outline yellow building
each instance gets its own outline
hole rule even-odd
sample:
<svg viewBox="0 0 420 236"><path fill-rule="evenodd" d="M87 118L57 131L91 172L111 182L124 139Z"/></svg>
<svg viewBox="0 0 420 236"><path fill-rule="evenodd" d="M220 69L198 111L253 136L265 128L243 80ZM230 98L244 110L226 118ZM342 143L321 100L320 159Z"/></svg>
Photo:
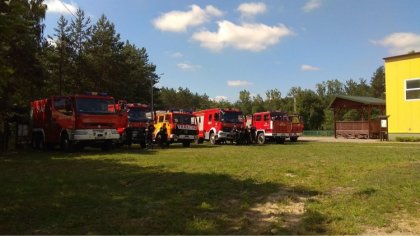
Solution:
<svg viewBox="0 0 420 236"><path fill-rule="evenodd" d="M385 68L386 102L386 113L388 117L388 131L390 140L394 140L398 137L420 137L420 53L412 53L410 54L384 58L385 62Z"/></svg>

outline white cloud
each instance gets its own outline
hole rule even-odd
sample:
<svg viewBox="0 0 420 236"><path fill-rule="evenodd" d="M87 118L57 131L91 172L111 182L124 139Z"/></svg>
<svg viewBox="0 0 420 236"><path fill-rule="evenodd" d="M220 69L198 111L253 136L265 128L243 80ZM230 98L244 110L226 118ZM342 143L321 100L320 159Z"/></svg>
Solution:
<svg viewBox="0 0 420 236"><path fill-rule="evenodd" d="M260 3L253 2L249 3L244 3L239 5L237 9L240 13L241 13L242 17L252 17L259 14L265 13L267 9L265 4L264 3Z"/></svg>
<svg viewBox="0 0 420 236"><path fill-rule="evenodd" d="M176 65L178 66L178 68L182 69L180 70L189 71L196 71L196 70L201 68L201 66L200 65L196 65L187 63L180 63Z"/></svg>
<svg viewBox="0 0 420 236"><path fill-rule="evenodd" d="M51 46L56 47L57 45L56 40L58 39L55 37L51 38L53 37L49 37L48 36L47 41Z"/></svg>
<svg viewBox="0 0 420 236"><path fill-rule="evenodd" d="M308 65L301 65L301 70L306 71L318 71L321 69L319 68L314 66Z"/></svg>
<svg viewBox="0 0 420 236"><path fill-rule="evenodd" d="M70 4L62 2L59 0L47 0L43 3L47 5L47 12L53 13L68 14L72 14L68 11L70 11L74 14L76 13L77 9L78 8L76 4L72 2Z"/></svg>
<svg viewBox="0 0 420 236"><path fill-rule="evenodd" d="M243 87L252 85L252 83L248 81L238 80L229 80L228 82L227 80L227 85L231 87Z"/></svg>
<svg viewBox="0 0 420 236"><path fill-rule="evenodd" d="M182 58L183 56L183 54L179 52L174 52L176 53L172 53L171 56L171 57L176 58Z"/></svg>
<svg viewBox="0 0 420 236"><path fill-rule="evenodd" d="M226 96L224 96L220 95L222 96L217 96L214 98L210 98L211 101L219 102L224 101L228 101L228 97Z"/></svg>
<svg viewBox="0 0 420 236"><path fill-rule="evenodd" d="M411 51L420 51L420 34L417 34L409 32L400 32L398 33L394 33L390 35L387 36L381 40L377 41L370 41L374 44L389 48L391 54L405 54L410 52Z"/></svg>
<svg viewBox="0 0 420 236"><path fill-rule="evenodd" d="M237 25L229 21L226 20L218 22L218 32L203 31L197 32L193 34L192 39L200 42L201 46L209 49L213 51L220 51L226 47L232 47L239 50L246 50L256 52L262 51L273 45L279 43L281 38L288 36L294 33L285 26L281 24L277 26L270 26L263 24L246 24Z"/></svg>
<svg viewBox="0 0 420 236"><path fill-rule="evenodd" d="M320 7L322 2L321 0L310 0L302 7L304 8L302 8L304 12L310 12Z"/></svg>
<svg viewBox="0 0 420 236"><path fill-rule="evenodd" d="M162 14L160 17L156 18L153 22L154 27L162 31L179 32L184 32L188 29L186 28L200 25L210 20L211 17L219 17L224 14L218 9L210 5L203 9L196 5L190 5L191 11L173 11Z"/></svg>

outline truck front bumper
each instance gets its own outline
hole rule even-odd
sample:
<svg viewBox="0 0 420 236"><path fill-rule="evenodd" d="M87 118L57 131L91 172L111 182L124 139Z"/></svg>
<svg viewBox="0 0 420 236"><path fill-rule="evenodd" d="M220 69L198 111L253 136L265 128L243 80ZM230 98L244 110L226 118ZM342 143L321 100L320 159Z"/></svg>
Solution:
<svg viewBox="0 0 420 236"><path fill-rule="evenodd" d="M193 141L197 139L199 137L196 135L181 135L171 134L169 137L170 141L173 142L191 141Z"/></svg>
<svg viewBox="0 0 420 236"><path fill-rule="evenodd" d="M300 137L302 134L303 133L290 133L290 137Z"/></svg>
<svg viewBox="0 0 420 236"><path fill-rule="evenodd" d="M274 139L274 137L281 138L289 138L289 134L287 133L273 133L270 135L265 135L268 136L272 136Z"/></svg>
<svg viewBox="0 0 420 236"><path fill-rule="evenodd" d="M117 130L118 129L77 129L79 130L74 130L72 131L70 136L70 140L79 141L96 141L113 140L117 140L121 137L120 136Z"/></svg>
<svg viewBox="0 0 420 236"><path fill-rule="evenodd" d="M233 139L233 135L229 132L227 132L219 131L217 137L218 141L220 139Z"/></svg>

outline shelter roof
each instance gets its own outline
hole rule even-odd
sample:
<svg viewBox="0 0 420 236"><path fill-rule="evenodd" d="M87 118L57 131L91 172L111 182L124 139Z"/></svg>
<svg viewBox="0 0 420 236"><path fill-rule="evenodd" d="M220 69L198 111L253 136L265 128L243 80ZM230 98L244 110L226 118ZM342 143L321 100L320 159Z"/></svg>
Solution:
<svg viewBox="0 0 420 236"><path fill-rule="evenodd" d="M329 107L330 109L337 108L344 108L355 109L364 107L369 106L384 107L385 105L385 100L377 98L371 97L352 96L340 95L339 95L335 97L335 98L332 102Z"/></svg>
<svg viewBox="0 0 420 236"><path fill-rule="evenodd" d="M420 52L414 52L412 53L404 54L402 55L392 56L384 58L382 58L386 61L385 62L395 61L396 60L400 60L416 58L420 57Z"/></svg>

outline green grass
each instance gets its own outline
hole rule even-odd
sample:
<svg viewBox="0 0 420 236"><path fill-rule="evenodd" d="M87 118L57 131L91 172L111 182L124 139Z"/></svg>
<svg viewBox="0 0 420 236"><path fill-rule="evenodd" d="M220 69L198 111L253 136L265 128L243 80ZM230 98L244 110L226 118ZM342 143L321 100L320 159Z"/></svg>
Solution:
<svg viewBox="0 0 420 236"><path fill-rule="evenodd" d="M387 143L360 144L356 143L321 143L299 142L294 144L254 146L214 146L203 145L186 148L176 145L164 150L143 151L135 148L115 150L108 153L92 150L68 154L57 151L38 152L26 151L0 156L0 234L360 234L371 228L380 228L391 224L398 231L397 221L420 218L420 146L415 144ZM274 220L264 221L267 212L254 210L270 201L280 207L304 204L304 212L273 212Z"/></svg>

